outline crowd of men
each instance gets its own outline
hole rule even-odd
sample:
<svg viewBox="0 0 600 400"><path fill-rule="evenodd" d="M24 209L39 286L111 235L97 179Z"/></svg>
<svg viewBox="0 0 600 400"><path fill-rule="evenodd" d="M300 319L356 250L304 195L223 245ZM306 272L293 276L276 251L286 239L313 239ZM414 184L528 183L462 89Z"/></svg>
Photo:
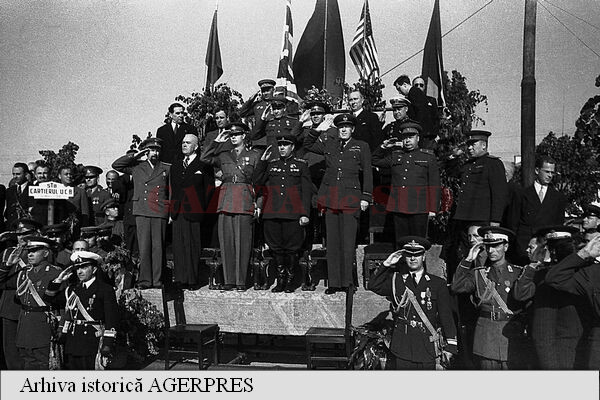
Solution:
<svg viewBox="0 0 600 400"><path fill-rule="evenodd" d="M52 350L50 338L61 337L68 369L97 368L112 352L117 318L116 293L134 286L142 290L174 284L192 291L201 288L206 267L203 249L211 248L223 271L210 267L210 290L267 290L273 285L264 269L250 267L257 248L272 261L277 278L272 293L316 289L308 256L321 235L326 249L326 295L353 291L357 284L356 246L382 218L391 221L394 252L370 278L369 289L390 299L394 324L390 348L393 366L400 369L429 369L458 353L461 367L489 369L528 368L557 369L600 368L600 276L598 272L600 207L588 205L581 227L564 226L566 198L551 186L557 163L549 156L536 159L535 184L523 189L508 185L503 162L488 153L489 131L468 131L465 146L456 148L448 159L439 160L434 151L440 125L436 100L425 95L423 79L400 76L394 83L399 95L389 100L394 120L385 126L385 116L364 109L364 96L357 90L348 95L350 111L335 111L324 101L306 101L302 110L282 94L274 92L275 81L266 78L258 82L260 89L239 109L239 118L220 108L207 115L216 129L201 133L185 121L185 106L175 102L168 107L168 118L155 134L114 161L105 176L107 188L97 183L104 170L96 166L85 166L80 184L72 166L59 166L55 172L43 163L15 163L9 188L0 185L0 205L4 211L0 273L2 331L4 358L8 369L46 369ZM440 212L450 212L450 226L442 254L447 266L447 281L426 271L425 255L431 244L427 238L430 219ZM37 199L29 195L29 187L49 181L53 171L63 185L74 188L74 196L64 200ZM440 166L461 182L451 209L441 210ZM139 270L108 272L102 267L117 248L127 249ZM53 326L54 309L65 309L59 328ZM172 273L165 270L167 254L172 255Z"/></svg>

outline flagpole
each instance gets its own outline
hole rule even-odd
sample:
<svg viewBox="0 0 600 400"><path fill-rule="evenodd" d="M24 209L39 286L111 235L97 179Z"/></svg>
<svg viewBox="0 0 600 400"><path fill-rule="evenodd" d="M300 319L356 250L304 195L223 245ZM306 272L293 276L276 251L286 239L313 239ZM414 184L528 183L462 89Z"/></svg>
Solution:
<svg viewBox="0 0 600 400"><path fill-rule="evenodd" d="M368 77L366 75L366 28L367 8L368 0L364 0L363 11L363 69L362 74L364 77L365 81L366 81Z"/></svg>
<svg viewBox="0 0 600 400"><path fill-rule="evenodd" d="M324 31L324 37L323 64L323 75L322 88L326 90L327 82L327 46L327 39L328 17L328 5L327 0L325 0L325 8Z"/></svg>

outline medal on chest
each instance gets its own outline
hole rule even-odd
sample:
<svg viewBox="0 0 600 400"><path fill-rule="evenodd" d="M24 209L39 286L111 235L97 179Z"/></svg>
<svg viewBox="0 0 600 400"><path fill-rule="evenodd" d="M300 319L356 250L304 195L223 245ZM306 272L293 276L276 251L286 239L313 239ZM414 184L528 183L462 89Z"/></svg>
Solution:
<svg viewBox="0 0 600 400"><path fill-rule="evenodd" d="M96 294L93 294L88 300L88 310L91 310L92 307L96 297Z"/></svg>
<svg viewBox="0 0 600 400"><path fill-rule="evenodd" d="M430 288L428 287L427 286L425 294L426 300L426 306L428 311L432 309L431 292Z"/></svg>

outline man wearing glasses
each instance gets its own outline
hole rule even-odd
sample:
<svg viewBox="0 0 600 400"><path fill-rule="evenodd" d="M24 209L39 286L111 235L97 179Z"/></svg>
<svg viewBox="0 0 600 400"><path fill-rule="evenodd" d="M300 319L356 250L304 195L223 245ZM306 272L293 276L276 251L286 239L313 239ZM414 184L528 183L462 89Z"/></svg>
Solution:
<svg viewBox="0 0 600 400"><path fill-rule="evenodd" d="M101 205L106 201L112 197L107 190L103 189L101 185L98 184L98 177L104 171L100 168L95 166L86 166L83 170L85 182L85 188L89 203L90 213L90 224L95 226L101 224L104 219L104 214L101 209Z"/></svg>

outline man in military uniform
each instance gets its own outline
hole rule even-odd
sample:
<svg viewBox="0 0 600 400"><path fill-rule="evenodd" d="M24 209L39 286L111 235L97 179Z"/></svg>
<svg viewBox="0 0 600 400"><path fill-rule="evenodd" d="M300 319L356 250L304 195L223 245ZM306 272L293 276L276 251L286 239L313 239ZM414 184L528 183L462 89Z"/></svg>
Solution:
<svg viewBox="0 0 600 400"><path fill-rule="evenodd" d="M437 359L442 356L442 351L456 353L456 330L451 310L450 298L445 279L427 273L425 267L425 252L432 246L425 238L416 236L406 236L398 240L401 249L392 254L388 258L369 281L368 288L378 294L391 298L395 326L393 330L390 350L395 358L395 369L409 370L418 369L435 369ZM401 274L390 267L398 263L403 257L408 267L408 273Z"/></svg>
<svg viewBox="0 0 600 400"><path fill-rule="evenodd" d="M85 166L83 171L85 182L85 189L89 201L90 217L90 225L98 225L103 222L104 215L101 211L101 204L112 196L98 184L98 179L103 171L101 168L94 166Z"/></svg>
<svg viewBox="0 0 600 400"><path fill-rule="evenodd" d="M397 139L400 135L401 131L400 126L405 122L409 121L410 119L408 116L408 108L410 104L409 100L403 97L395 97L390 99L390 103L392 107L394 120L384 127L383 132L384 141L392 139Z"/></svg>
<svg viewBox="0 0 600 400"><path fill-rule="evenodd" d="M110 239L113 244L119 246L124 243L125 235L123 220L119 218L119 204L114 198L110 198L104 202L101 206L101 210L105 217L103 223L99 225L100 228L111 227L111 232Z"/></svg>
<svg viewBox="0 0 600 400"><path fill-rule="evenodd" d="M141 151L135 154L126 154L113 162L112 167L117 171L126 173L132 176L134 186L133 203L133 214L136 218L137 235L140 259L139 288L144 289L152 287L159 288L162 284L162 269L165 259L164 247L169 211L168 200L169 196L168 192L170 165L159 161L162 146L160 138L148 138L141 145ZM145 161L140 160L144 156L148 156Z"/></svg>
<svg viewBox="0 0 600 400"><path fill-rule="evenodd" d="M371 152L367 143L352 137L357 121L353 114L339 114L333 121L338 130L338 140L326 140L323 136L317 137L311 132L304 141L304 145L307 150L315 153L324 155L327 167L318 194L317 207L325 212L327 236L327 258L328 280L329 286L325 293L330 294L345 290L353 284L353 275L355 262L356 238L360 213L366 211L372 199L373 183L371 160Z"/></svg>
<svg viewBox="0 0 600 400"><path fill-rule="evenodd" d="M419 136L421 132L421 126L413 121L405 121L399 125L399 131L397 136L385 141L373 154L373 165L378 167L391 169L392 178L390 194L387 202L386 211L392 213L395 227L396 238L411 235L425 237L427 233L428 218L436 213L438 209L440 196L440 177L436 158L431 150L419 149ZM398 239L395 246L399 248Z"/></svg>
<svg viewBox="0 0 600 400"><path fill-rule="evenodd" d="M583 320L585 333L582 342L584 358L584 368L594 370L600 369L600 295L600 264L598 260L600 256L600 236L595 236L580 250L568 256L549 270L546 276L546 283L553 288L576 295L585 303L578 308L581 314L586 316L587 321Z"/></svg>
<svg viewBox="0 0 600 400"><path fill-rule="evenodd" d="M266 146L270 146L273 148L277 147L276 137L283 134L290 135L293 131L297 131L298 119L291 118L286 113L286 105L288 101L284 95L277 95L266 99L269 103L258 120L252 131L251 138L255 145L263 145L260 140L266 136ZM275 153L271 153L273 158L277 158Z"/></svg>
<svg viewBox="0 0 600 400"><path fill-rule="evenodd" d="M44 299L65 309L65 316L62 320L59 329L61 340L64 344L65 360L65 367L70 370L87 370L102 369L107 365L107 360L114 351L114 345L119 318L119 314L114 288L96 277L101 259L97 254L85 251L77 251L72 254L71 259L72 264L58 275L46 288ZM74 272L78 278L78 282L61 291L63 282L67 282Z"/></svg>
<svg viewBox="0 0 600 400"><path fill-rule="evenodd" d="M290 293L294 291L293 283L295 270L298 265L298 253L302 246L304 238L304 228L309 222L312 188L307 161L294 157L295 138L290 134L281 134L277 139L279 157L267 162L270 157L270 150L261 157L260 169L266 169L264 178L263 197L263 206L264 234L265 240L274 256L277 267L277 285L271 291Z"/></svg>
<svg viewBox="0 0 600 400"><path fill-rule="evenodd" d="M16 297L21 307L15 341L19 355L23 362L24 370L49 370L50 342L52 335L51 324L53 320L50 314L52 310L41 298L50 282L58 276L61 269L52 265L48 261L52 253L53 241L41 236L28 236L26 239L27 263L23 268L17 260L21 257L15 252L11 256L6 263L13 266L9 269L0 268L0 282L6 282L6 287L16 290Z"/></svg>
<svg viewBox="0 0 600 400"><path fill-rule="evenodd" d="M258 82L259 90L244 103L240 109L240 117L247 118L253 116L257 122L268 105L268 104L264 99L273 95L274 89L276 82L271 79L263 79Z"/></svg>
<svg viewBox="0 0 600 400"><path fill-rule="evenodd" d="M0 316L2 319L2 345L7 369L12 370L19 370L23 369L23 361L19 355L15 342L20 311L20 306L14 300L16 291L14 285L4 282L0 283L1 294L0 301ZM27 263L27 253L25 250L26 242L25 238L30 235L39 234L39 230L42 226L38 222L28 219L21 219L17 221L17 226L15 232L17 239L17 246L6 248L2 254L2 258L0 266L0 277L5 272L4 276L12 271L25 268Z"/></svg>
<svg viewBox="0 0 600 400"><path fill-rule="evenodd" d="M56 245L55 248L56 252L55 256L51 259L51 263L61 268L66 267L70 262L71 251L67 248L66 248L68 240L69 225L65 223L60 223L58 224L48 225L43 227L41 231L43 236L54 241Z"/></svg>
<svg viewBox="0 0 600 400"><path fill-rule="evenodd" d="M473 353L478 356L481 369L511 369L520 367L519 360L513 357L520 355L514 353L515 348L523 339L523 327L517 317L521 310L522 305L514 299L513 294L514 283L522 272L522 268L508 263L506 259L506 253L509 241L514 238L514 233L506 228L489 226L480 228L478 232L483 238L483 242L472 247L468 255L460 264L453 278L451 290L456 293L474 293L478 301L479 315L476 325L474 336ZM483 247L487 253L487 261L485 265L473 265Z"/></svg>
<svg viewBox="0 0 600 400"><path fill-rule="evenodd" d="M577 347L582 335L583 327L578 312L582 305L576 295L560 291L548 285L545 281L546 274L558 263L575 251L573 235L578 233L578 228L571 226L551 226L538 230L534 235L540 237L546 244L539 244L540 248L534 253L532 262L525 266L521 275L515 283L514 292L514 298L519 301L534 301L528 312L531 316L531 327L530 331L538 363L537 367L544 370L570 370L577 368L576 363ZM550 260L545 261L546 249Z"/></svg>
<svg viewBox="0 0 600 400"><path fill-rule="evenodd" d="M457 204L451 220L451 232L446 251L446 261L450 268L448 272L450 280L460 259L456 258L460 246L464 246L465 240L465 231L468 226L473 224L499 226L508 200L508 189L504 167L499 158L489 155L487 151L490 132L477 130L472 130L467 135L467 151L468 159L463 165L459 166L462 150L457 149L450 157L447 170L450 176L460 177L460 187L457 196Z"/></svg>
<svg viewBox="0 0 600 400"><path fill-rule="evenodd" d="M257 207L254 186L257 180L259 172L256 167L262 155L256 150L247 148L244 141L250 129L245 123L235 122L229 125L227 130L217 136L213 142L203 149L200 160L204 163L219 167L223 172L223 182L220 186L217 211L219 213L218 230L225 281L225 290L231 290L235 287L239 292L247 289L246 280L252 245L254 217ZM234 149L228 150L222 150L221 144L229 140Z"/></svg>
<svg viewBox="0 0 600 400"><path fill-rule="evenodd" d="M598 232L598 227L600 223L600 207L590 204L583 208L583 216L582 227L586 235Z"/></svg>

